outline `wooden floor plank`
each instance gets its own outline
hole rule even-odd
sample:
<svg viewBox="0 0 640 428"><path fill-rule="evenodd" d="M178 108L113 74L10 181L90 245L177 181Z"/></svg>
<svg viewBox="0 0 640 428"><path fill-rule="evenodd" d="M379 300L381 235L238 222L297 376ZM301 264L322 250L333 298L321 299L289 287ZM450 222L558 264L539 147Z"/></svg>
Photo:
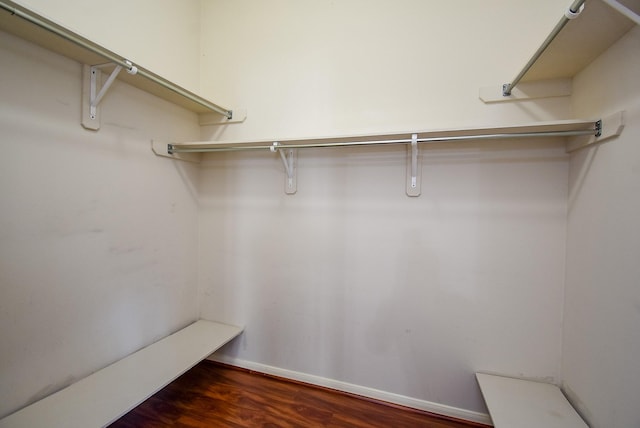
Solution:
<svg viewBox="0 0 640 428"><path fill-rule="evenodd" d="M434 428L460 428L483 427L483 425L447 419L416 410L379 402L336 391L260 374L210 361L204 361L199 364L113 424L111 428L156 427L166 426L195 428L212 427L322 427L413 428L417 427Z"/></svg>

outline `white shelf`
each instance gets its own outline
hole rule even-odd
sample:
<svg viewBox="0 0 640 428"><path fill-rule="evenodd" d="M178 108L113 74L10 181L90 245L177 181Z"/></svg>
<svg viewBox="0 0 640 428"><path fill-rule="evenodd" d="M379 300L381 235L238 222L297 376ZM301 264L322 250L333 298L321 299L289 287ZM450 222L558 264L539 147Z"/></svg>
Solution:
<svg viewBox="0 0 640 428"><path fill-rule="evenodd" d="M510 84L514 81L504 81L497 85L480 88L479 97L484 103L510 102L530 99L567 96L571 95L572 78L575 76L635 26L635 22L600 0L586 0L583 10L577 18L568 21L565 25L512 89L511 95L507 96L503 95L503 84ZM640 12L640 0L617 0L624 6L634 13ZM541 34L541 42L545 40Z"/></svg>
<svg viewBox="0 0 640 428"><path fill-rule="evenodd" d="M106 426L119 418L241 333L243 328L208 321L200 320L173 334L73 384L68 387L14 413L0 421L0 428L33 428L37 427L60 428L81 428Z"/></svg>
<svg viewBox="0 0 640 428"><path fill-rule="evenodd" d="M323 137L290 138L282 139L275 138L240 141L182 142L173 144L175 148L207 151L207 149L231 149L257 147L268 149L274 142L278 142L284 147L291 145L312 147L317 144L324 144L358 142L370 142L405 139L416 133L419 139L474 136L480 137L498 134L513 134L513 138L517 138L517 134L530 133L562 132L592 130L596 120L561 120L518 125L431 130L399 132L393 133L347 135ZM154 142L154 148L160 156L166 154L166 142L163 153L160 152L161 142Z"/></svg>
<svg viewBox="0 0 640 428"><path fill-rule="evenodd" d="M551 384L478 373L476 376L495 428L588 428L557 386Z"/></svg>
<svg viewBox="0 0 640 428"><path fill-rule="evenodd" d="M570 20L527 73L523 77L522 82L563 78L571 78L577 74L636 25L632 21L599 0L586 0L584 10L576 19ZM628 7L636 11L640 10L640 0L620 0Z"/></svg>
<svg viewBox="0 0 640 428"><path fill-rule="evenodd" d="M113 62L95 52L107 53L111 58L125 60L125 58L73 32L68 29L9 0L2 0L0 6L0 31L4 31L86 65L94 65ZM179 86L139 65L135 64L138 74L119 73L118 79L149 93L201 115L201 124L216 124L243 121L243 117L238 118L234 112L234 119L229 119L217 113L212 116L212 112L223 108L208 100L186 89ZM38 24L23 18L20 14L35 19ZM15 15L10 11L17 11Z"/></svg>
<svg viewBox="0 0 640 428"><path fill-rule="evenodd" d="M155 155L191 162L200 162L202 153L229 151L260 150L279 154L285 170L285 194L295 194L297 190L297 150L306 148L387 145L402 144L407 145L407 154L406 195L412 197L418 197L421 192L421 158L420 145L447 147L455 143L484 140L488 141L551 138L564 138L568 152L602 142L620 134L624 126L624 116L623 111L599 120L567 120L508 126L464 128L426 131L418 131L384 134L368 134L326 137L315 137L276 139L265 139L246 141L223 141L171 143L156 141L151 141L151 149Z"/></svg>

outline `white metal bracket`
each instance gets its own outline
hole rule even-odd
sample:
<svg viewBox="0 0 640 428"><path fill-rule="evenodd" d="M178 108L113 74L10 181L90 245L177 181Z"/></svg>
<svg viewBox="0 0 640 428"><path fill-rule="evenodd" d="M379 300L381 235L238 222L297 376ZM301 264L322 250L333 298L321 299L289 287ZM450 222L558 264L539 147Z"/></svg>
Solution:
<svg viewBox="0 0 640 428"><path fill-rule="evenodd" d="M232 109L232 119L217 113L201 113L198 115L199 119L199 125L203 126L208 125L222 125L234 123L242 123L246 120L247 116L247 110L241 108L237 109Z"/></svg>
<svg viewBox="0 0 640 428"><path fill-rule="evenodd" d="M96 130L100 129L100 117L99 104L119 74L123 67L117 64L107 79L98 90L98 87L102 80L102 69L106 67L111 67L115 64L109 63L91 66L84 64L83 71L82 112L82 126L87 129ZM128 71L128 74L137 74L137 67L133 66Z"/></svg>
<svg viewBox="0 0 640 428"><path fill-rule="evenodd" d="M569 78L560 78L558 79L553 79L524 82L519 83L512 91L510 95L506 96L503 94L504 86L481 87L479 93L479 98L485 103L498 103L519 101L543 98L570 96L572 92L572 80Z"/></svg>
<svg viewBox="0 0 640 428"><path fill-rule="evenodd" d="M170 158L176 160L184 161L194 163L200 163L202 158L202 153L175 153L171 152L170 148L171 144L167 144L166 142L151 140L151 149L153 153L157 156L165 157Z"/></svg>
<svg viewBox="0 0 640 428"><path fill-rule="evenodd" d="M295 194L297 190L297 149L287 148L281 145L277 142L274 142L270 149L273 152L278 152L282 160L285 170L286 175L285 180L285 194Z"/></svg>
<svg viewBox="0 0 640 428"><path fill-rule="evenodd" d="M408 196L413 197L421 196L421 156L418 145L418 135L412 133L411 144L406 147L408 148L407 155L407 173L406 192Z"/></svg>

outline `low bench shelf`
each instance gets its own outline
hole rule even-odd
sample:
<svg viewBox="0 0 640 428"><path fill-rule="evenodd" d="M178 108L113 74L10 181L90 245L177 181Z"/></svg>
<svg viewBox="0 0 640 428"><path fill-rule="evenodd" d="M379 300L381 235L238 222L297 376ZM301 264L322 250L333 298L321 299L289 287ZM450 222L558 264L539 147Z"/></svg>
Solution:
<svg viewBox="0 0 640 428"><path fill-rule="evenodd" d="M200 320L90 375L67 387L0 420L0 428L35 428L39 427L58 428L86 428L107 426L141 403L241 333L243 328L204 320Z"/></svg>

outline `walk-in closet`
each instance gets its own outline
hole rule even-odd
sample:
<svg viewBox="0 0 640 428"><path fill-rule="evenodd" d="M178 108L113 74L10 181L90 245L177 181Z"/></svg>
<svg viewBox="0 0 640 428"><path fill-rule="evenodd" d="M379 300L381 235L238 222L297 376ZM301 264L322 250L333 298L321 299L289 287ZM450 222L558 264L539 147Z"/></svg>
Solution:
<svg viewBox="0 0 640 428"><path fill-rule="evenodd" d="M145 0L98 2L91 0L0 0L0 427L43 426L106 426L204 359L486 426L640 428L640 227L640 0L564 0L464 2L421 0Z"/></svg>

